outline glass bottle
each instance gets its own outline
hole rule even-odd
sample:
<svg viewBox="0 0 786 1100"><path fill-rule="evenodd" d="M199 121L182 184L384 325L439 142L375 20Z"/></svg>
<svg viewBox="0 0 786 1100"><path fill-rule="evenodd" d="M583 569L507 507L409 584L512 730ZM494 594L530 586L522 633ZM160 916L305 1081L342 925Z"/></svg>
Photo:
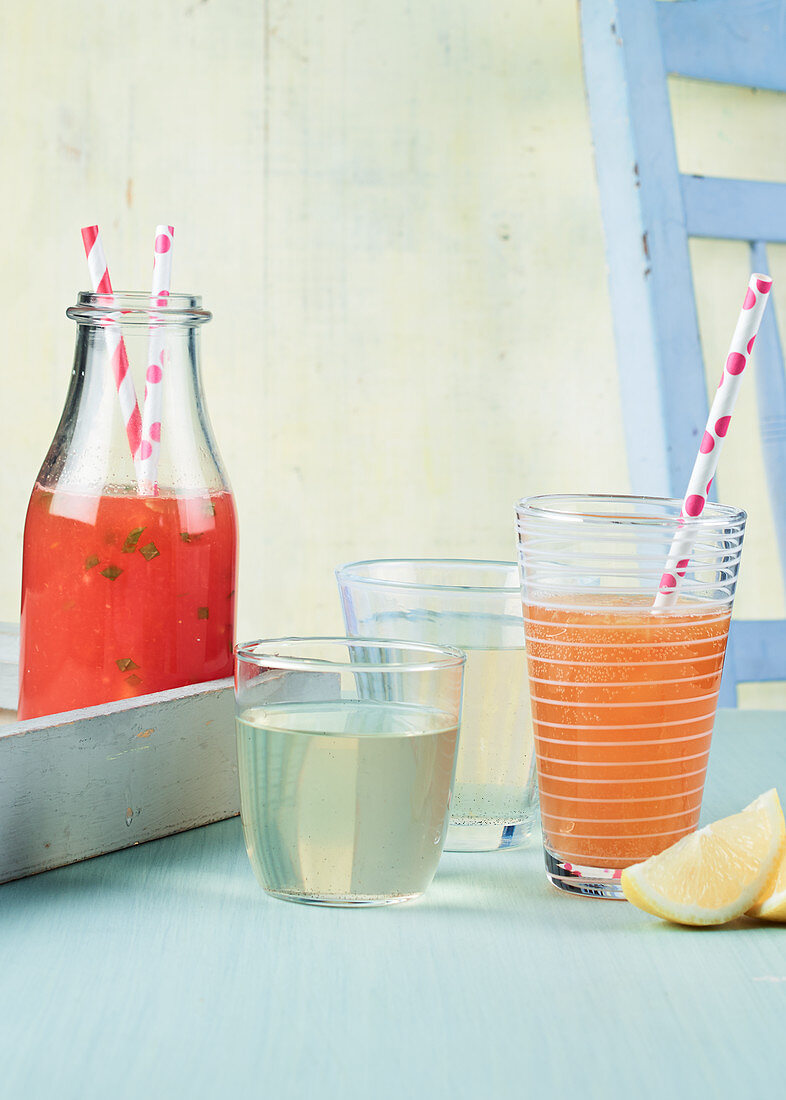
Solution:
<svg viewBox="0 0 786 1100"><path fill-rule="evenodd" d="M66 314L77 323L75 358L64 411L29 501L24 533L22 589L19 720L231 676L234 634L237 543L236 511L203 402L200 369L200 326L211 318L196 296L176 294L154 300L144 293L82 294Z"/></svg>

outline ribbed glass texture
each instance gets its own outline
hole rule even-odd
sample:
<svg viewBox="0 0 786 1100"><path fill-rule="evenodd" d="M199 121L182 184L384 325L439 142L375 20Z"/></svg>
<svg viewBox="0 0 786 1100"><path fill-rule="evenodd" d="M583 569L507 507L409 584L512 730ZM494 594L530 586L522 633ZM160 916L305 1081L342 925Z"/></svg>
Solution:
<svg viewBox="0 0 786 1100"><path fill-rule="evenodd" d="M517 508L522 594L542 823L548 873L555 885L579 892L618 897L620 870L657 853L697 827L745 525L744 512L711 503L697 520L682 521L679 502L649 498L563 496L527 498ZM678 532L683 546L689 535L690 558L680 563L680 580L673 603L666 607L654 606L665 565Z"/></svg>

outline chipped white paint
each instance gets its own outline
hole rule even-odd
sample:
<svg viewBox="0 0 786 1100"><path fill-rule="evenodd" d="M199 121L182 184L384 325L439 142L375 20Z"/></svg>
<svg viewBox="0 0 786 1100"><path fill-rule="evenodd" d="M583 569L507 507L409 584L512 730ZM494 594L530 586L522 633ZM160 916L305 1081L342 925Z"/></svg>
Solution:
<svg viewBox="0 0 786 1100"><path fill-rule="evenodd" d="M0 729L0 883L231 816L239 811L232 681L223 680L53 716L7 724ZM2 686L16 678L15 662L0 650L0 705L10 710L14 705L15 688L3 695ZM0 625L0 639L10 644L15 628Z"/></svg>

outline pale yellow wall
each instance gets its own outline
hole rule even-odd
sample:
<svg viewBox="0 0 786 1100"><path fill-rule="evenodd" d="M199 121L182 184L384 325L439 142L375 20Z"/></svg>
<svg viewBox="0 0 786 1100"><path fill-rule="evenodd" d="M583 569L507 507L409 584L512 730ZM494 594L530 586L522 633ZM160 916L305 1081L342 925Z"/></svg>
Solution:
<svg viewBox="0 0 786 1100"><path fill-rule="evenodd" d="M334 631L341 627L332 571L336 564L359 556L432 554L513 557L512 506L517 496L537 491L627 489L600 220L581 76L575 0L435 0L413 5L387 0L188 0L29 2L5 6L0 44L0 107L5 162L0 184L4 229L1 435L6 461L0 464L6 535L0 546L0 619L17 618L22 524L27 495L61 412L74 336L63 311L87 281L78 227L94 221L102 226L115 282L143 285L149 273L151 232L159 220L176 225L175 286L201 292L216 318L205 332L205 384L211 416L238 500L242 529L239 635ZM749 93L730 93L719 110L692 86L677 89L685 127L678 136L696 162L736 139L734 125L775 173L786 179L782 145L766 139L773 125L783 134L783 106L768 99L766 123L747 124ZM765 567L750 570L742 597L748 613L772 614L773 557L758 463L737 431L726 446L745 472L728 490L757 517L754 543ZM701 310L719 370L746 278L746 258L726 255L727 280L714 258L697 260L709 273Z"/></svg>

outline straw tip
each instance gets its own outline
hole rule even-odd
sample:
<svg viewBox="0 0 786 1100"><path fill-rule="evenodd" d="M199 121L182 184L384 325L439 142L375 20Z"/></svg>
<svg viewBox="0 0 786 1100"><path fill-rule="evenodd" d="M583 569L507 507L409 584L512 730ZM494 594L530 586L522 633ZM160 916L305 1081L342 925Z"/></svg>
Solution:
<svg viewBox="0 0 786 1100"><path fill-rule="evenodd" d="M763 273L754 273L751 276L750 281L751 285L756 284L759 290L763 290L765 285L768 287L772 284L773 280L771 276Z"/></svg>

